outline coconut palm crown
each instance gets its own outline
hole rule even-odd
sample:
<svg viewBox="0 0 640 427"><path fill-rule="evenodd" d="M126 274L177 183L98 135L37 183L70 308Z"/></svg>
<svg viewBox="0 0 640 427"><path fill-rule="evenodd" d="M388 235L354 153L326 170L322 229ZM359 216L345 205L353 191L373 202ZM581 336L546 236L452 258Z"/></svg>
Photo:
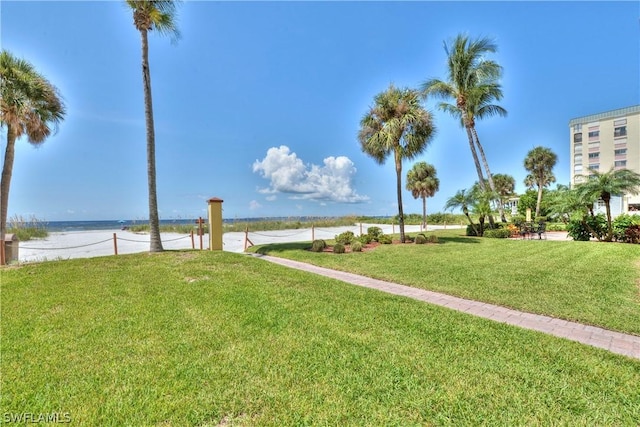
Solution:
<svg viewBox="0 0 640 427"><path fill-rule="evenodd" d="M35 69L30 63L22 59L18 59L5 49L0 54L0 126L6 126L7 140L0 184L0 242L4 242L7 221L9 194L15 154L15 141L25 135L28 142L34 145L38 145L44 142L50 135L56 131L59 123L65 118L65 108L57 88L39 73ZM4 264L4 245L0 243L0 264Z"/></svg>
<svg viewBox="0 0 640 427"><path fill-rule="evenodd" d="M421 106L419 92L407 88L401 89L391 85L387 90L375 96L373 105L361 120L358 137L362 150L380 164L384 163L387 157L392 154L395 162L400 235L401 242L405 242L403 209L402 202L402 161L411 159L422 153L435 134L435 128L431 114Z"/></svg>

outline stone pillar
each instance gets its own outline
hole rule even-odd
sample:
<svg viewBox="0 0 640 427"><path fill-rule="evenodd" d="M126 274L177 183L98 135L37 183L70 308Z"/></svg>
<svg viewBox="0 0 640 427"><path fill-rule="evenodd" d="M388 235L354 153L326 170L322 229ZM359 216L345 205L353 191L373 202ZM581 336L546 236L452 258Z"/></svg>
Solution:
<svg viewBox="0 0 640 427"><path fill-rule="evenodd" d="M208 210L209 232L209 246L210 250L223 250L223 237L222 214L222 199L214 197L208 200Z"/></svg>

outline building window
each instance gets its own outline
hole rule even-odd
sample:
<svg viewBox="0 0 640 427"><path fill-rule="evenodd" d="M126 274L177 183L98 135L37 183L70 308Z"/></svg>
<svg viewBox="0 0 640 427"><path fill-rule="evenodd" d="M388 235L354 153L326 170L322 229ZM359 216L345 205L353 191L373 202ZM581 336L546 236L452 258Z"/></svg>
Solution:
<svg viewBox="0 0 640 427"><path fill-rule="evenodd" d="M599 139L599 130L595 130L597 131L590 131L588 134L590 140Z"/></svg>
<svg viewBox="0 0 640 427"><path fill-rule="evenodd" d="M625 148L623 149L617 149L614 151L614 155L617 156L619 156L626 155L627 151L627 149Z"/></svg>
<svg viewBox="0 0 640 427"><path fill-rule="evenodd" d="M627 161L625 160L614 161L614 167L617 168L626 168Z"/></svg>
<svg viewBox="0 0 640 427"><path fill-rule="evenodd" d="M575 124L574 127L574 132L581 132L582 126L582 124Z"/></svg>
<svg viewBox="0 0 640 427"><path fill-rule="evenodd" d="M614 121L614 126L616 127L624 125L628 124L627 123L627 119L625 118L621 119L619 119Z"/></svg>
<svg viewBox="0 0 640 427"><path fill-rule="evenodd" d="M599 154L601 153L598 152L594 152L596 153L589 153L588 155L590 160L593 159L597 159L599 158Z"/></svg>
<svg viewBox="0 0 640 427"><path fill-rule="evenodd" d="M576 144L574 147L574 153L579 154L577 153L582 153L583 146L581 145L583 144Z"/></svg>
<svg viewBox="0 0 640 427"><path fill-rule="evenodd" d="M577 143L582 142L582 133L575 133L574 136L574 142Z"/></svg>
<svg viewBox="0 0 640 427"><path fill-rule="evenodd" d="M627 135L626 126L621 126L619 127L615 127L614 132L614 137L622 137Z"/></svg>
<svg viewBox="0 0 640 427"><path fill-rule="evenodd" d="M574 167L574 173L577 174L581 174L583 171L583 166L580 164L576 164Z"/></svg>
<svg viewBox="0 0 640 427"><path fill-rule="evenodd" d="M588 167L589 170L598 170L599 168L599 164L590 164Z"/></svg>

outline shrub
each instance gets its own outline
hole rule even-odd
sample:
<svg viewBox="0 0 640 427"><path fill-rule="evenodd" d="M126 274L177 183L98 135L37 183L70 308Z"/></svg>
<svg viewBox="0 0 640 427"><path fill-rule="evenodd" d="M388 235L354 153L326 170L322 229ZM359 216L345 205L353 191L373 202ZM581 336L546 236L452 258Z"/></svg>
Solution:
<svg viewBox="0 0 640 427"><path fill-rule="evenodd" d="M515 236L518 235L519 231L519 226L518 226L514 224L508 224L506 230L508 230L511 236Z"/></svg>
<svg viewBox="0 0 640 427"><path fill-rule="evenodd" d="M372 241L379 241L379 237L383 235L383 232L381 228L376 226L372 226L374 227L369 227L367 230L367 235L370 236Z"/></svg>
<svg viewBox="0 0 640 427"><path fill-rule="evenodd" d="M512 217L512 221L514 225L518 227L523 224L526 220L525 216L521 215L515 215Z"/></svg>
<svg viewBox="0 0 640 427"><path fill-rule="evenodd" d="M625 232L625 242L635 244L640 244L640 225L635 225L635 224L628 227Z"/></svg>
<svg viewBox="0 0 640 427"><path fill-rule="evenodd" d="M634 215L622 214L615 218L612 223L614 240L622 242L626 242L627 240L626 232L629 227L636 225L640 225L640 216Z"/></svg>
<svg viewBox="0 0 640 427"><path fill-rule="evenodd" d="M326 247L327 246L325 241L320 239L318 240L314 240L312 243L311 251L316 252L322 252Z"/></svg>
<svg viewBox="0 0 640 427"><path fill-rule="evenodd" d="M428 242L427 238L423 233L416 235L415 242L417 244L424 244Z"/></svg>
<svg viewBox="0 0 640 427"><path fill-rule="evenodd" d="M378 241L382 244L391 244L392 242L392 237L384 234L382 234L378 237Z"/></svg>
<svg viewBox="0 0 640 427"><path fill-rule="evenodd" d="M366 234L363 235L356 239L364 245L371 243L372 239L372 238L370 235Z"/></svg>
<svg viewBox="0 0 640 427"><path fill-rule="evenodd" d="M484 232L484 237L491 238L508 238L511 236L511 232L509 229L505 229L499 228L501 229L491 229Z"/></svg>
<svg viewBox="0 0 640 427"><path fill-rule="evenodd" d="M362 252L363 246L362 241L361 243L358 239L351 244L351 248L353 252Z"/></svg>
<svg viewBox="0 0 640 427"><path fill-rule="evenodd" d="M432 234L427 237L428 243L438 243L439 241L439 239L437 235Z"/></svg>
<svg viewBox="0 0 640 427"><path fill-rule="evenodd" d="M340 254L345 253L345 247L344 245L340 243L336 243L333 247L333 253Z"/></svg>
<svg viewBox="0 0 640 427"><path fill-rule="evenodd" d="M336 236L335 235L335 239L336 243L339 243L343 245L348 245L352 243L355 239L355 234L351 231L346 231Z"/></svg>
<svg viewBox="0 0 640 427"><path fill-rule="evenodd" d="M546 227L546 231L567 231L567 227L566 224L562 223L547 223Z"/></svg>
<svg viewBox="0 0 640 427"><path fill-rule="evenodd" d="M576 241L588 241L592 237L601 239L604 236L606 228L606 220L603 214L599 214L595 216L588 215L584 220L576 219L572 219L567 225L568 234ZM597 233L597 236L592 234L589 229L585 224L585 223L589 225L594 232Z"/></svg>

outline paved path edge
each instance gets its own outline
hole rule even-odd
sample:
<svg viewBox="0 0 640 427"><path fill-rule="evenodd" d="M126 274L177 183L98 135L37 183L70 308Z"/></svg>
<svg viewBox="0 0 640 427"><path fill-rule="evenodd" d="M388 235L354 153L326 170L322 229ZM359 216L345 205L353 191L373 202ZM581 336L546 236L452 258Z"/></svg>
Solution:
<svg viewBox="0 0 640 427"><path fill-rule="evenodd" d="M611 352L640 360L640 336L631 335L601 328L542 315L523 312L492 304L475 301L426 290L375 279L351 273L330 269L292 260L265 255L252 254L252 256L277 264L339 280L344 282L422 301L498 322L503 323L541 332L607 350Z"/></svg>

